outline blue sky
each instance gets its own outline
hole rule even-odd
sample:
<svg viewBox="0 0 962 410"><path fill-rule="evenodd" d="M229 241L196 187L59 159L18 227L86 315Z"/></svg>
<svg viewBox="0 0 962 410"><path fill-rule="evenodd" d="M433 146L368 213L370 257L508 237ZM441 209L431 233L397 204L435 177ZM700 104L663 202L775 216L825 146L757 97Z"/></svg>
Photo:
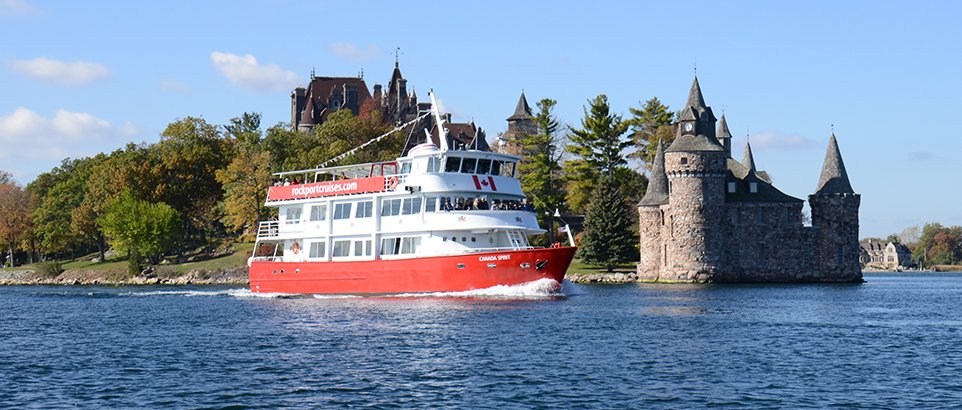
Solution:
<svg viewBox="0 0 962 410"><path fill-rule="evenodd" d="M220 124L246 111L262 113L266 124L289 120L291 86L305 84L312 68L320 75L349 76L363 71L368 84L387 82L398 46L402 72L423 100L432 87L457 120L474 120L493 136L504 129L522 88L531 103L546 97L558 100L557 114L568 124L578 125L586 99L606 92L615 111L623 113L654 95L675 110L686 100L695 65L707 103L729 119L737 159L748 134L758 166L771 174L780 190L803 199L815 189L832 123L854 188L862 194L861 236L883 236L926 221L962 225L959 153L962 149L958 102L962 89L962 2L768 2L556 2L532 4L500 1L424 3L316 1L90 2L0 0L0 166L23 184L67 158L117 150L128 142L154 142L169 121L192 114Z"/></svg>

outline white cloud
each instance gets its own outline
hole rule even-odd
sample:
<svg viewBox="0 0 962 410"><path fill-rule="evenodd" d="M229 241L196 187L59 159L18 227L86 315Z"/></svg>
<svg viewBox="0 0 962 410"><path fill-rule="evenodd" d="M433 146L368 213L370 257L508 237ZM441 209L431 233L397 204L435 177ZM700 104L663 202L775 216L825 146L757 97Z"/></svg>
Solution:
<svg viewBox="0 0 962 410"><path fill-rule="evenodd" d="M816 146L814 141L806 137L797 134L787 135L782 135L769 132L750 136L750 141L753 148L793 150L804 149L809 149Z"/></svg>
<svg viewBox="0 0 962 410"><path fill-rule="evenodd" d="M252 90L264 90L289 91L297 85L301 80L296 74L273 64L269 65L260 65L254 56L249 53L243 56L215 51L209 55L216 70L226 77L234 84Z"/></svg>
<svg viewBox="0 0 962 410"><path fill-rule="evenodd" d="M66 62L44 58L39 58L32 60L17 60L8 62L9 66L15 71L29 78L50 83L65 85L82 85L110 76L110 70L104 65L97 63L81 61Z"/></svg>
<svg viewBox="0 0 962 410"><path fill-rule="evenodd" d="M90 150L96 143L112 139L125 139L140 133L136 127L128 123L118 127L107 121L86 113L58 110L52 118L46 118L28 108L20 107L8 115L0 115L0 144L8 148L0 151L0 159L5 157L35 159L58 160L68 157L77 157L93 154Z"/></svg>
<svg viewBox="0 0 962 410"><path fill-rule="evenodd" d="M159 83L159 87L161 91L172 93L177 93L182 95L186 95L190 94L190 90L188 86L182 83L175 80L163 80Z"/></svg>
<svg viewBox="0 0 962 410"><path fill-rule="evenodd" d="M358 61L364 61L373 59L382 55L382 51L378 46L371 44L364 48L352 43L334 43L329 46L330 51L336 55L349 60Z"/></svg>
<svg viewBox="0 0 962 410"><path fill-rule="evenodd" d="M23 0L0 0L0 16L33 16L41 14L42 10L38 7L28 3Z"/></svg>

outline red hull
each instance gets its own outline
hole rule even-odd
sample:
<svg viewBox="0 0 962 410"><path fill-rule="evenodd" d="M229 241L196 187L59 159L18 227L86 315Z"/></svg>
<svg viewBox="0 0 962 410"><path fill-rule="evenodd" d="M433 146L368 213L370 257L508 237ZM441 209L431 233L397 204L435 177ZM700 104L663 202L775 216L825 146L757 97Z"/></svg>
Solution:
<svg viewBox="0 0 962 410"><path fill-rule="evenodd" d="M327 294L399 293L462 291L487 288L499 285L515 285L546 278L561 282L574 256L576 247L561 247L537 249L391 260L329 262L282 262L254 261L250 268L250 286L252 292Z"/></svg>

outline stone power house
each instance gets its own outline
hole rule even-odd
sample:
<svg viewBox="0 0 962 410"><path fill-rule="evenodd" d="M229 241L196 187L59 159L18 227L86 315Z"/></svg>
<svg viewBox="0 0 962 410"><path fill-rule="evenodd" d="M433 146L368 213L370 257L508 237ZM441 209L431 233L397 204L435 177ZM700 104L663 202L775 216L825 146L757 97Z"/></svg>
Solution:
<svg viewBox="0 0 962 410"><path fill-rule="evenodd" d="M854 193L847 176L835 137L831 137L816 192L809 196L813 226L804 226L802 219L803 200L785 194L774 187L767 173L756 169L750 146L747 142L742 163L731 157L731 137L724 114L716 132L716 119L704 99L696 76L685 107L680 114L678 136L666 150L659 144L648 189L638 208L640 216L640 260L638 271L640 280L656 282L860 282L862 277L859 260L858 223L859 194Z"/></svg>

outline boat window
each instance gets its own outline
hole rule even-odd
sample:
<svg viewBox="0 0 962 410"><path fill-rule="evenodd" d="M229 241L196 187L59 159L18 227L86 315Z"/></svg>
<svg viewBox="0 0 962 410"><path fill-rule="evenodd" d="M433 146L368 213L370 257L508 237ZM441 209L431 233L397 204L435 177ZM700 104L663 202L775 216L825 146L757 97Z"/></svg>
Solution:
<svg viewBox="0 0 962 410"><path fill-rule="evenodd" d="M502 165L503 167L503 161L493 160L491 165L491 169L490 173L493 175L501 175Z"/></svg>
<svg viewBox="0 0 962 410"><path fill-rule="evenodd" d="M335 257L344 257L349 256L349 253L351 242L350 240L343 240L339 241L334 241L333 245L332 256Z"/></svg>
<svg viewBox="0 0 962 410"><path fill-rule="evenodd" d="M372 240L366 240L364 244L365 250L364 252L364 256L371 256L372 254Z"/></svg>
<svg viewBox="0 0 962 410"><path fill-rule="evenodd" d="M354 249L353 256L364 256L363 253L364 250L363 245L364 245L362 240L358 240L354 241Z"/></svg>
<svg viewBox="0 0 962 410"><path fill-rule="evenodd" d="M411 168L412 166L411 162L404 162L402 165L401 170L401 174L408 174L411 172Z"/></svg>
<svg viewBox="0 0 962 410"><path fill-rule="evenodd" d="M363 201L358 203L356 207L355 218L368 218L372 216L373 202L371 201Z"/></svg>
<svg viewBox="0 0 962 410"><path fill-rule="evenodd" d="M302 206L287 208L286 213L286 224L299 224L301 221Z"/></svg>
<svg viewBox="0 0 962 410"><path fill-rule="evenodd" d="M440 169L440 158L436 157L430 157L428 160L427 172L438 172Z"/></svg>
<svg viewBox="0 0 962 410"><path fill-rule="evenodd" d="M515 167L516 163L514 162L507 162L504 164L504 168L502 168L502 172L501 175L504 176L510 177L514 177L515 171Z"/></svg>
<svg viewBox="0 0 962 410"><path fill-rule="evenodd" d="M412 254L416 253L420 245L421 237L404 237L401 241L401 245L400 254Z"/></svg>
<svg viewBox="0 0 962 410"><path fill-rule="evenodd" d="M401 207L401 199L392 199L390 200L385 200L382 204L382 211L381 216L393 216L400 215Z"/></svg>
<svg viewBox="0 0 962 410"><path fill-rule="evenodd" d="M333 219L335 220L344 219L349 219L351 212L351 203L340 203L336 204L335 203Z"/></svg>
<svg viewBox="0 0 962 410"><path fill-rule="evenodd" d="M325 203L320 205L315 205L311 206L310 211L310 221L314 222L318 221L322 221L326 220L327 207Z"/></svg>
<svg viewBox="0 0 962 410"><path fill-rule="evenodd" d="M445 172L458 172L460 168L461 164L461 157L448 157L446 163Z"/></svg>
<svg viewBox="0 0 962 410"><path fill-rule="evenodd" d="M421 197L416 197L412 198L404 198L402 207L401 212L402 215L409 215L411 214L420 213L421 207Z"/></svg>
<svg viewBox="0 0 962 410"><path fill-rule="evenodd" d="M475 173L475 169L477 164L477 159L473 158L464 158L462 161L461 173Z"/></svg>
<svg viewBox="0 0 962 410"><path fill-rule="evenodd" d="M380 252L381 255L396 255L400 247L400 238L383 238L382 241Z"/></svg>
<svg viewBox="0 0 962 410"><path fill-rule="evenodd" d="M314 242L310 243L309 256L311 258L324 258L326 255L326 244L325 240L320 242Z"/></svg>
<svg viewBox="0 0 962 410"><path fill-rule="evenodd" d="M477 173L480 174L487 174L490 172L491 168L491 162L493 162L489 159L480 159L479 161L478 159L478 164Z"/></svg>
<svg viewBox="0 0 962 410"><path fill-rule="evenodd" d="M437 197L426 197L425 200L425 212L428 213L432 212L436 212L437 208Z"/></svg>

